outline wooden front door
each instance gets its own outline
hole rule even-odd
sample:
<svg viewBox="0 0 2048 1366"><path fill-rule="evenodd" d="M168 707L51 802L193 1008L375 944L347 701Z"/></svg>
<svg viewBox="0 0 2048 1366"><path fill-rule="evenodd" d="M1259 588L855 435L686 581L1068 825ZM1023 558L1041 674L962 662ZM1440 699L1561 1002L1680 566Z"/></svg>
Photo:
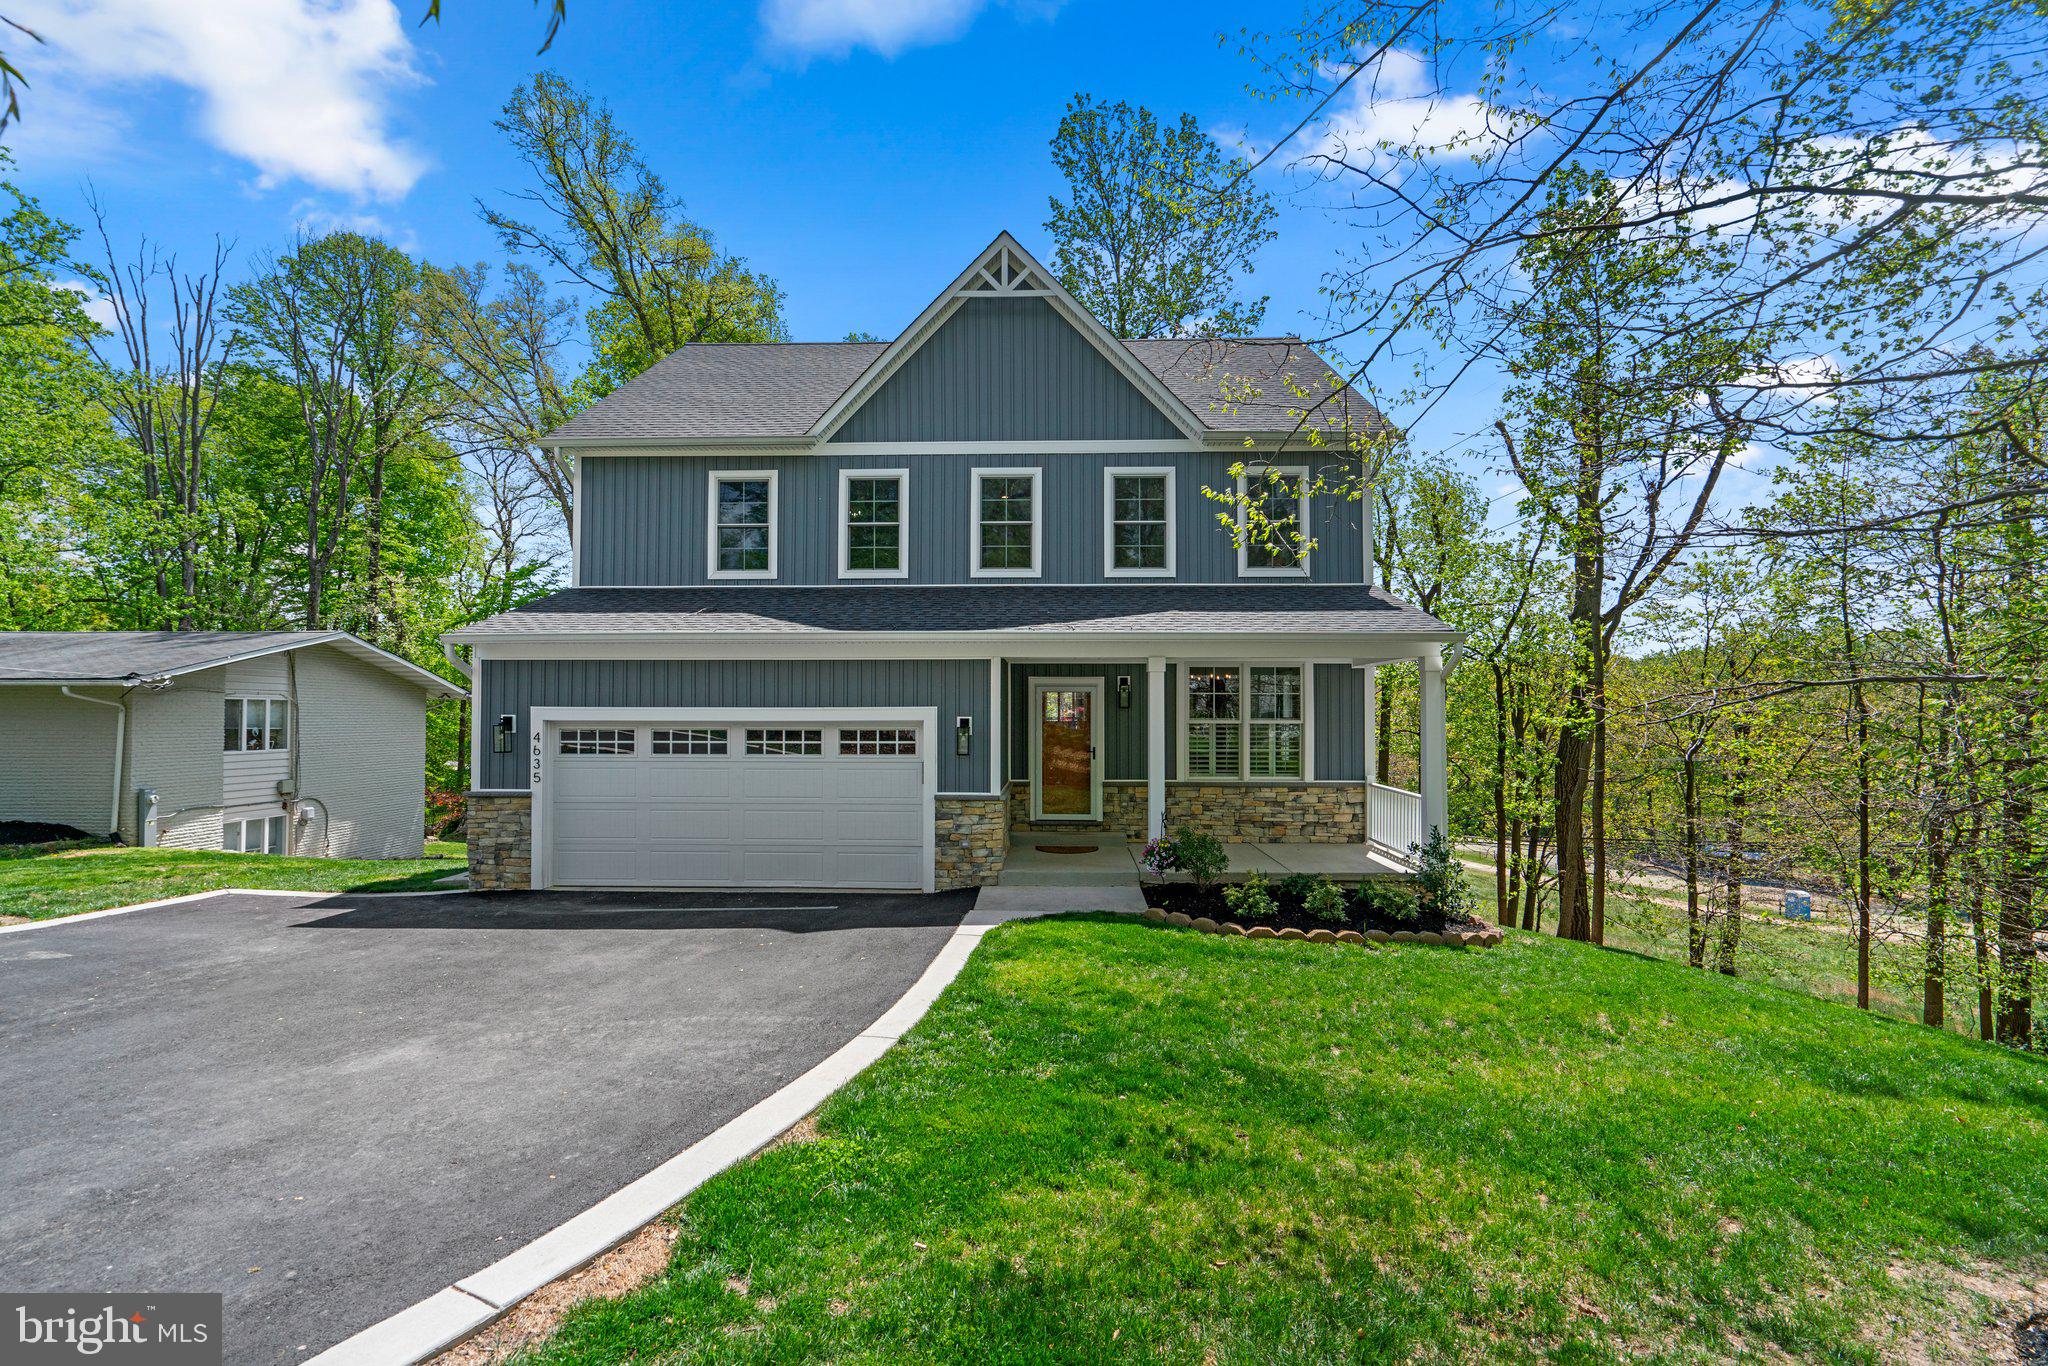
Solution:
<svg viewBox="0 0 2048 1366"><path fill-rule="evenodd" d="M1099 738L1101 683L1090 680L1034 680L1032 691L1032 814L1034 819L1100 820Z"/></svg>

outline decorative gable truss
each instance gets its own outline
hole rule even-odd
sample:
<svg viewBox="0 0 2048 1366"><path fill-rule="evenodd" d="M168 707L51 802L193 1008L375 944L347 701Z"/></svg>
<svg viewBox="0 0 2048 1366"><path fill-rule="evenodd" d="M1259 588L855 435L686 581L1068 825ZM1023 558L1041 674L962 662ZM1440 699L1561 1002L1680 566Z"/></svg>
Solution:
<svg viewBox="0 0 2048 1366"><path fill-rule="evenodd" d="M967 302L979 299L1040 299L1081 336L1186 439L1198 441L1205 437L1206 423L1155 374L1144 366L1014 238L1005 231L891 343L823 414L807 434L815 441L829 441Z"/></svg>

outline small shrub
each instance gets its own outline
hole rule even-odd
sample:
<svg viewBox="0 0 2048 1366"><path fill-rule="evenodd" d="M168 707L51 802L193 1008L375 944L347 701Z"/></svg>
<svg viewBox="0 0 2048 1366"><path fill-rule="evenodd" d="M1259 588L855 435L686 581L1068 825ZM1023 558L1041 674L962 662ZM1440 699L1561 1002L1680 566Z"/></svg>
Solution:
<svg viewBox="0 0 2048 1366"><path fill-rule="evenodd" d="M1221 842L1213 836L1183 827L1172 840L1178 869L1188 873L1196 887L1206 890L1212 887L1229 866L1229 858Z"/></svg>
<svg viewBox="0 0 2048 1366"><path fill-rule="evenodd" d="M1410 848L1418 864L1418 878L1422 899L1447 919L1457 919L1465 916L1473 898L1463 870L1440 827L1432 826L1428 843Z"/></svg>
<svg viewBox="0 0 2048 1366"><path fill-rule="evenodd" d="M1156 877L1164 878L1167 873L1178 870L1181 866L1177 845L1173 839L1161 837L1148 842L1141 858L1142 865Z"/></svg>
<svg viewBox="0 0 2048 1366"><path fill-rule="evenodd" d="M1399 922L1413 922L1418 918L1420 909L1413 897L1398 889L1369 882L1361 885L1357 891L1357 902L1363 914Z"/></svg>
<svg viewBox="0 0 2048 1366"><path fill-rule="evenodd" d="M1263 875L1255 871L1242 883L1226 887L1223 893L1224 900L1234 915L1249 919L1266 919L1277 914L1278 906L1271 896Z"/></svg>
<svg viewBox="0 0 2048 1366"><path fill-rule="evenodd" d="M1276 891L1279 897L1304 907L1319 881L1324 880L1308 874L1294 873L1283 878L1276 885Z"/></svg>
<svg viewBox="0 0 2048 1366"><path fill-rule="evenodd" d="M1312 879L1308 892L1301 898L1304 912L1319 920L1331 923L1340 923L1347 918L1347 897L1342 889L1326 875Z"/></svg>

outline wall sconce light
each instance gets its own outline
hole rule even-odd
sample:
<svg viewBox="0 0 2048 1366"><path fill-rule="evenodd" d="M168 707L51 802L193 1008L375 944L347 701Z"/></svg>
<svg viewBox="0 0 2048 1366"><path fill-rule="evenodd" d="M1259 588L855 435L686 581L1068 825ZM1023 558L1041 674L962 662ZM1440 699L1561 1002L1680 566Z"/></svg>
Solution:
<svg viewBox="0 0 2048 1366"><path fill-rule="evenodd" d="M970 741L972 733L972 716L962 715L956 718L955 753L959 756L967 756L970 752Z"/></svg>
<svg viewBox="0 0 2048 1366"><path fill-rule="evenodd" d="M509 753L513 751L516 728L516 717L512 714L500 714L493 727L493 753Z"/></svg>
<svg viewBox="0 0 2048 1366"><path fill-rule="evenodd" d="M1132 676L1124 675L1116 678L1117 707L1121 710L1130 710L1132 699Z"/></svg>

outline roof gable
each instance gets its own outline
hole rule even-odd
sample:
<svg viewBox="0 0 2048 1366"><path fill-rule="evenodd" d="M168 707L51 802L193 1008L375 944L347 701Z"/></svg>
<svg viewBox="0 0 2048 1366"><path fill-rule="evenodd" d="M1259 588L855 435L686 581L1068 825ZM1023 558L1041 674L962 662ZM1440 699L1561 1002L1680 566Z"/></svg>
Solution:
<svg viewBox="0 0 2048 1366"><path fill-rule="evenodd" d="M1099 429L1057 437L1029 427L1124 426L1129 437L1198 437L1206 425L1159 377L1146 368L1005 231L920 315L821 416L809 434L823 440L1085 439L1104 435ZM894 392L859 436L846 435L857 414ZM1085 388L1078 394L1061 393L1061 380L1078 380ZM974 386L979 393L945 393L947 383ZM983 429L972 437L954 429L969 425ZM923 364L916 363L934 343L939 347ZM892 382L908 371L907 384ZM1007 424L1022 418L1024 430Z"/></svg>
<svg viewBox="0 0 2048 1366"><path fill-rule="evenodd" d="M332 647L423 688L449 696L462 696L464 690L431 672L345 632L328 630L282 630L253 632L104 631L0 632L0 683L132 685L140 680L175 677L276 653L316 646Z"/></svg>

